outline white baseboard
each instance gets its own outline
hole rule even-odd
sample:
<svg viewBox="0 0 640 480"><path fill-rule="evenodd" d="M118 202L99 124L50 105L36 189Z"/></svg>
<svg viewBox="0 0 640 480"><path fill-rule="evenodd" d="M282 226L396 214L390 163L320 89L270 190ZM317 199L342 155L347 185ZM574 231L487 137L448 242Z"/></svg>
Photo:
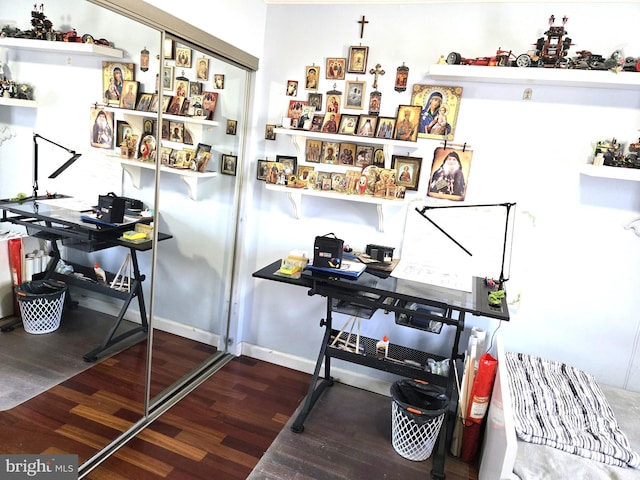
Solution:
<svg viewBox="0 0 640 480"><path fill-rule="evenodd" d="M237 356L243 355L309 374L313 374L315 366L315 361L247 343L238 343L233 354ZM358 388L390 397L390 389L392 382L339 368L332 365L331 373L335 381ZM154 328L209 345L218 347L220 343L220 335L198 329L167 319L154 317ZM119 314L120 308L116 304L93 297L75 294L74 298L81 306L115 316ZM131 304L125 315L125 319L133 322L140 323L139 312Z"/></svg>
<svg viewBox="0 0 640 480"><path fill-rule="evenodd" d="M186 338L219 348L220 342L220 337L219 335L167 319L154 317L153 322L153 327L159 330ZM120 310L120 306L110 302L98 298L76 294L73 299L78 301L79 305L89 309L95 310L106 314L115 316L119 315ZM126 313L124 318L129 321L136 323L141 323L139 311L135 309L132 303Z"/></svg>
<svg viewBox="0 0 640 480"><path fill-rule="evenodd" d="M299 357L250 344L242 343L240 347L241 354L246 356L307 373L312 375L315 368L315 362L305 358ZM364 375L340 368L337 368L332 365L331 372L335 381L358 388L386 396L390 396L390 389L392 382Z"/></svg>

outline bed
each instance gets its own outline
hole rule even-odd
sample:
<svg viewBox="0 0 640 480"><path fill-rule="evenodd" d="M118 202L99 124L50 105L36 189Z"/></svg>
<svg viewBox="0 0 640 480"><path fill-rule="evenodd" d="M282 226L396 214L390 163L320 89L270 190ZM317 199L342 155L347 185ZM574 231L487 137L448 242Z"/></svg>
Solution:
<svg viewBox="0 0 640 480"><path fill-rule="evenodd" d="M640 394L613 387L595 384L589 374L568 366L526 355L505 353L499 337L496 342L498 365L494 387L488 413L479 471L479 480L583 479L588 480L640 480L640 441ZM538 381L531 369L541 368L546 379ZM527 411L534 411L535 421L533 427L527 423ZM562 373L559 385L554 373L548 373L548 367ZM543 410L557 411L559 415L540 415ZM596 427L585 428L583 422L595 422ZM565 373L571 378L563 385ZM532 394L533 404L528 404L527 399ZM556 404L554 398L565 399ZM529 441L522 440L520 436L526 437ZM540 384L549 384L550 389ZM564 395L556 395L559 390ZM560 425L566 421L569 425Z"/></svg>

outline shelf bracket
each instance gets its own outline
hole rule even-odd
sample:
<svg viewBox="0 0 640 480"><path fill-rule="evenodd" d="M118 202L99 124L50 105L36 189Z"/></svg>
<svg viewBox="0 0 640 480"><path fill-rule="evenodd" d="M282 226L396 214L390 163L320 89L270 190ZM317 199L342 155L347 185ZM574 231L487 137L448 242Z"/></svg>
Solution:
<svg viewBox="0 0 640 480"><path fill-rule="evenodd" d="M187 186L188 192L190 199L195 200L197 199L197 195L198 179L194 177L181 175L182 179Z"/></svg>
<svg viewBox="0 0 640 480"><path fill-rule="evenodd" d="M141 169L142 168L130 165L122 164L122 168L126 171L130 178L133 185L136 189L139 189L141 184Z"/></svg>
<svg viewBox="0 0 640 480"><path fill-rule="evenodd" d="M379 232L383 233L384 231L384 208L382 204L378 204L377 206L378 220L378 228Z"/></svg>
<svg viewBox="0 0 640 480"><path fill-rule="evenodd" d="M301 212L302 194L295 192L288 192L288 196L292 206L294 217L299 220L301 217Z"/></svg>

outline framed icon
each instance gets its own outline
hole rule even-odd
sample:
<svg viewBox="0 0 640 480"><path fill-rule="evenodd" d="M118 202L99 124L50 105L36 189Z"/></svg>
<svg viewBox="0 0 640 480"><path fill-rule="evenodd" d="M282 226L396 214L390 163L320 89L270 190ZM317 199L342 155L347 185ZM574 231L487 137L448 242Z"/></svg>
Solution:
<svg viewBox="0 0 640 480"><path fill-rule="evenodd" d="M346 92L344 104L344 109L363 109L365 100L366 81L346 81Z"/></svg>
<svg viewBox="0 0 640 480"><path fill-rule="evenodd" d="M226 133L230 135L236 135L237 124L237 120L227 120L227 124Z"/></svg>
<svg viewBox="0 0 640 480"><path fill-rule="evenodd" d="M163 76L162 87L164 91L172 91L174 87L174 66L164 66L163 71Z"/></svg>
<svg viewBox="0 0 640 480"><path fill-rule="evenodd" d="M209 61L206 57L202 57L197 59L196 79L200 80L207 81L209 76Z"/></svg>
<svg viewBox="0 0 640 480"><path fill-rule="evenodd" d="M231 155L222 155L221 160L221 172L225 174L235 176L237 167L237 156Z"/></svg>
<svg viewBox="0 0 640 480"><path fill-rule="evenodd" d="M256 178L259 180L266 181L267 174L268 170L267 160L261 160L259 159L257 163L257 174Z"/></svg>
<svg viewBox="0 0 640 480"><path fill-rule="evenodd" d="M102 61L103 86L103 97L106 104L119 106L125 80L134 80L135 65L132 63L127 63Z"/></svg>
<svg viewBox="0 0 640 480"><path fill-rule="evenodd" d="M404 186L406 190L418 190L420 171L422 160L422 158L406 156L392 155L392 161L391 168L396 170L396 185Z"/></svg>
<svg viewBox="0 0 640 480"><path fill-rule="evenodd" d="M177 47L175 50L175 57L176 67L191 68L191 49L182 47Z"/></svg>
<svg viewBox="0 0 640 480"><path fill-rule="evenodd" d="M417 84L412 86L411 104L421 106L421 113L418 128L418 137L449 140L453 140L456 126L458 113L463 89L457 86L421 85Z"/></svg>
<svg viewBox="0 0 640 480"><path fill-rule="evenodd" d="M399 105L396 120L395 139L407 141L416 141L418 136L418 128L421 116L421 112L422 108L420 106L412 105Z"/></svg>
<svg viewBox="0 0 640 480"><path fill-rule="evenodd" d="M368 58L369 47L365 46L350 46L349 49L347 72L350 73L362 74L366 73L366 70Z"/></svg>
<svg viewBox="0 0 640 480"><path fill-rule="evenodd" d="M326 65L326 78L332 80L345 80L346 64L346 58L327 58Z"/></svg>
<svg viewBox="0 0 640 480"><path fill-rule="evenodd" d="M358 115L342 114L340 119L340 123L338 131L339 134L350 135L355 134L358 123Z"/></svg>

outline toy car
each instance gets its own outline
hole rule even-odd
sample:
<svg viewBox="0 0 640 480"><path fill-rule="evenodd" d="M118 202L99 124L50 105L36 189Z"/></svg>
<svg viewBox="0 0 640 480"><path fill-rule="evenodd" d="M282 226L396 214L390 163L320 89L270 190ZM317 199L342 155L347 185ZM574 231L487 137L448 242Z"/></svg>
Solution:
<svg viewBox="0 0 640 480"><path fill-rule="evenodd" d="M487 57L463 58L459 52L450 52L446 59L447 64L454 65L467 65L490 66L511 66L513 62L517 62L517 57L510 51L503 50L499 47L495 56Z"/></svg>

